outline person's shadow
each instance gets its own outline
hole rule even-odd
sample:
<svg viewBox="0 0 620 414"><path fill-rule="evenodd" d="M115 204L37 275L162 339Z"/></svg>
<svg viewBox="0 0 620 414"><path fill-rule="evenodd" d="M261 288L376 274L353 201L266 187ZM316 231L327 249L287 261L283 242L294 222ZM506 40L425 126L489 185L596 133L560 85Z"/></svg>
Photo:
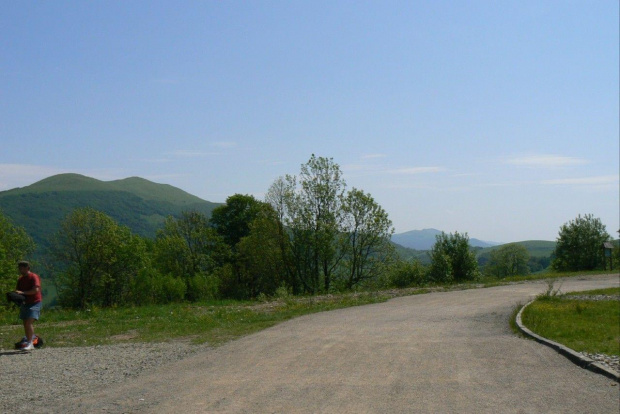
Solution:
<svg viewBox="0 0 620 414"><path fill-rule="evenodd" d="M30 353L30 351L13 350L11 351L0 351L0 356L19 355L26 355Z"/></svg>

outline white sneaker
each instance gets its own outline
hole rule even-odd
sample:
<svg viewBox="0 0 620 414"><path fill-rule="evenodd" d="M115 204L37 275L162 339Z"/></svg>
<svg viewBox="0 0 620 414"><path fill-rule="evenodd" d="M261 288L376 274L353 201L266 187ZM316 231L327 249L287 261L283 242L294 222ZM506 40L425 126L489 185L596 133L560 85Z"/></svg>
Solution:
<svg viewBox="0 0 620 414"><path fill-rule="evenodd" d="M31 343L33 342L28 342L26 346L21 349L23 351L28 351L33 350L35 349L33 344Z"/></svg>

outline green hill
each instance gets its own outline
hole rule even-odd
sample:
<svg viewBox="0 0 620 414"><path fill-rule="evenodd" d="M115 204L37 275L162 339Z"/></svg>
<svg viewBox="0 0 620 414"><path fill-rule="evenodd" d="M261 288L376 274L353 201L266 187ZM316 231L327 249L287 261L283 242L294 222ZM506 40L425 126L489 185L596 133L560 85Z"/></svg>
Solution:
<svg viewBox="0 0 620 414"><path fill-rule="evenodd" d="M436 241L436 237L443 232L439 230L430 228L428 229L418 230L414 230L403 233L395 234L393 235L391 240L395 243L410 249L421 250L430 250L434 245ZM469 244L473 247L480 247L484 248L494 246L500 244L500 243L485 241L474 238L469 238Z"/></svg>
<svg viewBox="0 0 620 414"><path fill-rule="evenodd" d="M548 268L552 260L552 255L557 243L553 241L531 240L527 241L515 242L514 244L523 246L528 252L530 256L528 264L529 267L532 272L539 272ZM477 251L476 255L479 266L484 266L489 261L491 252L501 247L501 245L482 249Z"/></svg>
<svg viewBox="0 0 620 414"><path fill-rule="evenodd" d="M396 243L392 242L393 245L399 258L403 260L412 260L414 259L419 261L423 264L427 265L431 262L428 250L418 250L406 247Z"/></svg>
<svg viewBox="0 0 620 414"><path fill-rule="evenodd" d="M514 244L520 245L526 248L531 257L541 258L544 257L550 257L554 250L556 246L556 241L531 240L527 241L515 242ZM491 251L495 250L501 247L502 245L497 246L488 247L481 250L476 254L479 257L489 256Z"/></svg>
<svg viewBox="0 0 620 414"><path fill-rule="evenodd" d="M551 256L557 243L553 241L532 240L530 241L515 242L525 247L530 255L530 267L534 269L539 267L546 268L549 264ZM394 243L397 252L400 258L406 260L417 259L423 264L429 265L431 261L429 254L430 250L418 250L410 248ZM471 246L476 254L477 260L480 266L484 266L489 259L491 251L495 250L501 247L501 245L483 248L475 246Z"/></svg>
<svg viewBox="0 0 620 414"><path fill-rule="evenodd" d="M137 177L107 182L76 174L60 174L45 179L26 187L0 192L0 211L18 225L24 228L33 238L38 245L38 255L46 251L54 234L58 231L61 221L75 208L89 207L104 212L121 224L129 227L134 233L147 237L154 237L168 215L179 216L182 211L196 210L209 216L214 208L221 204L206 201L170 185L159 184Z"/></svg>

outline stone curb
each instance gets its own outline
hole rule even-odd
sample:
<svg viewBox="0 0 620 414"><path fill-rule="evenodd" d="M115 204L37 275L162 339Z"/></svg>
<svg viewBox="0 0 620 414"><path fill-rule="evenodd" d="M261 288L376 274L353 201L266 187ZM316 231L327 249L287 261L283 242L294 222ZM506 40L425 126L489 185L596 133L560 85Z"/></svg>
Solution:
<svg viewBox="0 0 620 414"><path fill-rule="evenodd" d="M520 331L524 334L532 338L538 342L550 347L566 357L578 366L603 375L620 383L620 373L608 368L597 362L563 345L538 335L527 328L523 325L521 317L522 313L527 306L534 302L534 299L521 308L516 317L516 323Z"/></svg>

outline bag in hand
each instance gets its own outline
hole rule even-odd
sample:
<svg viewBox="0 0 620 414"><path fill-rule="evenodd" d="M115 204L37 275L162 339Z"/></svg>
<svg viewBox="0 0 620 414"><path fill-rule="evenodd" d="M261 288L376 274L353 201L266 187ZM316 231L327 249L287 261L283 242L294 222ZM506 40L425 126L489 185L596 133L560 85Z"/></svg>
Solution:
<svg viewBox="0 0 620 414"><path fill-rule="evenodd" d="M6 295L7 300L11 303L18 305L16 306L20 306L24 304L26 299L24 295L17 294L16 292L7 292Z"/></svg>

